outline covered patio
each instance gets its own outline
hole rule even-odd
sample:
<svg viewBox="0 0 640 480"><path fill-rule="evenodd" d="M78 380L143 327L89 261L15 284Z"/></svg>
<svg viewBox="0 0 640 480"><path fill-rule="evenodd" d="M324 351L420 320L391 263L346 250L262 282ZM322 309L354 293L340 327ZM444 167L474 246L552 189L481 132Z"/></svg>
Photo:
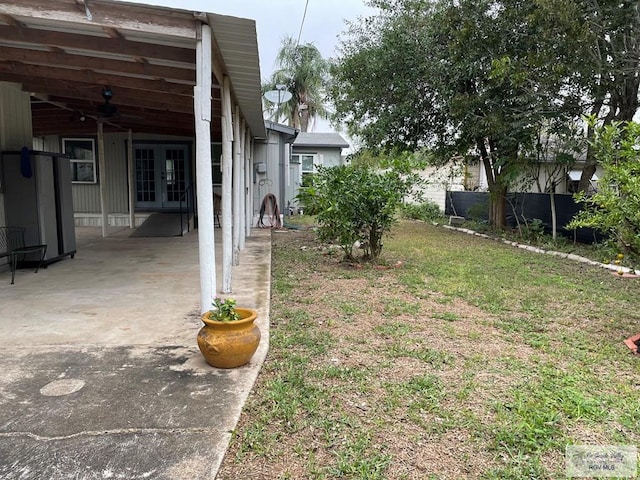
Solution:
<svg viewBox="0 0 640 480"><path fill-rule="evenodd" d="M257 41L254 20L108 0L3 0L0 6L0 151L20 150L24 146L57 153L63 151L62 136L84 139L92 135L97 149L93 159L80 165L90 170L90 175L74 179L73 203L98 205L103 236L108 236L111 213L128 214L130 227L136 226L135 214L143 193L155 184L170 183L153 195L172 195L174 205L195 192L199 242L201 306L208 305L218 289L230 294L232 266L238 264L239 254L251 232L252 168L253 143L266 137L262 109ZM149 172L132 150L135 139L149 143L180 140L194 146L186 159L176 159L180 166L154 174L154 180L142 177ZM218 283L213 230L212 141L221 144L222 233L221 278ZM4 210L12 206L3 195L0 181L0 225L5 225Z"/></svg>
<svg viewBox="0 0 640 480"><path fill-rule="evenodd" d="M19 269L13 286L7 264L0 268L0 478L41 479L45 478L214 479L243 404L268 349L270 266L270 231L251 229L252 157L254 142L265 140L255 22L246 19L108 0L0 0L0 151L41 150L58 154L65 151L63 137L95 141L94 158L74 157L90 174L73 178L73 215L80 204L89 204L100 220L98 227L76 227L77 246L74 258L66 258L38 271ZM139 204L140 166L133 147L134 143L181 142L189 154L181 159L195 184L178 183L175 169L166 169L155 180L172 181L178 196L191 187L196 193L198 229L177 237L131 237ZM218 295L231 296L241 305L258 309L262 344L248 365L232 370L209 368L197 348L196 335L201 326L200 315ZM23 221L15 206L32 200L33 192L3 183L0 174L0 225ZM221 145L222 226L214 238L212 167L212 143ZM15 170L21 179L37 179L21 161ZM38 211L32 224L15 226L37 231L43 216ZM128 217L127 227L115 227L110 214Z"/></svg>
<svg viewBox="0 0 640 480"><path fill-rule="evenodd" d="M199 319L198 258L198 237L193 233L183 237L131 238L127 229L112 229L108 238L102 238L100 227L78 228L78 252L74 259L55 264L36 273L27 269L18 270L15 285L10 285L10 272L0 273L0 407L0 478L40 479L44 478L213 479L247 395L267 352L270 284L270 231L255 230L242 253L242 267L234 267L234 296L240 304L258 309L262 343L249 365L228 371L210 368L199 353L195 338L202 323Z"/></svg>

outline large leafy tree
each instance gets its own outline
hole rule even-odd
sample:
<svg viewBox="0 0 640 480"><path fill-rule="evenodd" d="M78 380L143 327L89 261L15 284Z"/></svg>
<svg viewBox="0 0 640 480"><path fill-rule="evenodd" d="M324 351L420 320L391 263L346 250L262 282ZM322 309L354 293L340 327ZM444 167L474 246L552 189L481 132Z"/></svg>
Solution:
<svg viewBox="0 0 640 480"><path fill-rule="evenodd" d="M300 44L294 39L289 37L284 39L276 59L278 67L269 80L263 84L263 92L276 89L280 85L293 94L289 101L279 104L265 100L267 108L272 112L272 118L277 120L286 116L289 125L306 133L316 117L327 118L327 111L324 104L328 70L328 63L322 56L318 49L312 43Z"/></svg>
<svg viewBox="0 0 640 480"><path fill-rule="evenodd" d="M505 197L510 185L523 171L523 151L531 150L541 126L564 122L581 112L582 85L572 77L579 59L574 58L573 42L580 42L584 35L579 22L566 21L557 24L547 21L559 4L573 5L569 0L375 0L371 3L380 9L380 14L354 25L342 45L341 55L332 68L333 80L331 94L336 110L336 120L346 122L351 134L359 136L369 148L406 150L427 147L433 150L441 163L470 155L479 156L484 165L491 195L491 222L497 226L505 225Z"/></svg>
<svg viewBox="0 0 640 480"><path fill-rule="evenodd" d="M638 99L640 86L640 3L636 0L573 0L579 7L574 21L581 22L590 34L590 40L583 55L585 78L587 82L590 104L589 114L601 120L602 124L608 125L614 122L632 121L639 107ZM591 146L588 150L586 164L580 180L579 189L587 192L590 180L596 170L597 162L594 150ZM589 129L588 138L593 139L595 123L591 122Z"/></svg>

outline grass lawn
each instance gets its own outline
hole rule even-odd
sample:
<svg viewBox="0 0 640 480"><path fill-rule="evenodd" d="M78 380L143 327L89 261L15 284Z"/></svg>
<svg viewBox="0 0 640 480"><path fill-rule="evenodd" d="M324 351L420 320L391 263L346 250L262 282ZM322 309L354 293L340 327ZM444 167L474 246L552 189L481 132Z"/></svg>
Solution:
<svg viewBox="0 0 640 480"><path fill-rule="evenodd" d="M622 340L640 331L640 279L620 278L609 271L549 256L531 253L496 242L417 222L401 222L385 242L382 256L387 268L343 264L339 253L327 254L308 229L273 233L273 248L270 353L246 406L217 479L548 479L564 478L564 452L567 444L640 444L640 357L632 355Z"/></svg>

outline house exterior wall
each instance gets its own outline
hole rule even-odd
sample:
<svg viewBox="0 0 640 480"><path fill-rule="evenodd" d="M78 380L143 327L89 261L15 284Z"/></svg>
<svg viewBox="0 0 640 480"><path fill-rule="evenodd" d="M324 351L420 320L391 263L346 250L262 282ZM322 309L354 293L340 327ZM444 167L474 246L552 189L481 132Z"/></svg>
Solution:
<svg viewBox="0 0 640 480"><path fill-rule="evenodd" d="M254 223L259 214L262 203L267 194L271 194L275 195L278 201L278 207L281 212L283 211L282 201L284 203L284 182L287 180L281 178L284 163L286 162L285 155L287 151L286 145L283 141L281 135L277 132L272 130L268 130L268 138L266 143L256 143L254 149L254 168L251 174L251 180L253 183L253 213Z"/></svg>
<svg viewBox="0 0 640 480"><path fill-rule="evenodd" d="M127 153L128 135L125 131L121 133L108 133L104 135L105 162L107 167L108 209L110 216L110 223L116 225L128 224L129 215ZM93 184L84 184L74 183L72 187L74 211L76 215L76 225L100 225L101 215L99 183ZM34 148L41 149L45 151L62 152L62 139L67 137L56 136L34 137L33 142ZM175 142L192 143L193 139L189 137L170 137L152 134L133 134L133 141L154 143L161 142ZM97 151L97 136L86 137L78 136L72 138L93 138L96 142ZM146 215L141 215L140 219L135 221L139 225ZM192 157L191 162L191 171L193 172L194 162Z"/></svg>
<svg viewBox="0 0 640 480"><path fill-rule="evenodd" d="M24 145L29 146L31 142L32 132L30 97L27 93L21 91L20 86L5 82L0 82L0 151L9 150L20 150ZM0 189L0 225L5 225L6 220L5 215L4 196Z"/></svg>
<svg viewBox="0 0 640 480"><path fill-rule="evenodd" d="M452 165L441 167L428 167L419 173L421 177L425 182L425 186L422 190L423 199L436 203L443 213L446 205L446 191L452 191L464 190L464 170L456 166Z"/></svg>
<svg viewBox="0 0 640 480"><path fill-rule="evenodd" d="M342 149L334 147L323 147L319 146L313 147L302 147L293 145L291 155L316 155L315 165L320 165L324 167L335 167L343 164L342 153ZM289 164L288 173L288 181L286 191L284 206L298 207L298 203L296 197L302 184L303 178L302 163L292 163Z"/></svg>
<svg viewBox="0 0 640 480"><path fill-rule="evenodd" d="M484 166L482 162L478 162L474 164L466 166L465 183L464 182L465 190L474 191L488 191L488 186ZM550 175L550 171L541 168L538 175L538 180L534 179L521 182L514 190L524 193L542 193L538 187L538 183L543 191ZM570 167L566 168L566 173L560 174L560 178L556 187L555 193L562 194L570 194L568 172L572 171L577 172L581 172L584 167L584 162L578 162ZM601 178L604 174L604 170L598 166L595 173L595 178ZM592 186L595 190L597 186L597 180L592 180Z"/></svg>
<svg viewBox="0 0 640 480"><path fill-rule="evenodd" d="M309 147L302 147L294 146L293 149L292 154L317 154L320 165L327 167L332 167L342 165L342 160L341 155L342 149L340 148Z"/></svg>

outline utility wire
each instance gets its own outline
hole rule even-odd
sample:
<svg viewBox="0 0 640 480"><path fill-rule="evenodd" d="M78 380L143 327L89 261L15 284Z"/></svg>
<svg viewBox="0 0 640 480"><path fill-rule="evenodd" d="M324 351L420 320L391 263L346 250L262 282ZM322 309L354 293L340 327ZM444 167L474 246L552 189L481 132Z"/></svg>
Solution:
<svg viewBox="0 0 640 480"><path fill-rule="evenodd" d="M302 20L296 45L297 47L299 44L300 40L304 24L307 12L308 4L309 4L309 0L306 0L306 2Z"/></svg>

